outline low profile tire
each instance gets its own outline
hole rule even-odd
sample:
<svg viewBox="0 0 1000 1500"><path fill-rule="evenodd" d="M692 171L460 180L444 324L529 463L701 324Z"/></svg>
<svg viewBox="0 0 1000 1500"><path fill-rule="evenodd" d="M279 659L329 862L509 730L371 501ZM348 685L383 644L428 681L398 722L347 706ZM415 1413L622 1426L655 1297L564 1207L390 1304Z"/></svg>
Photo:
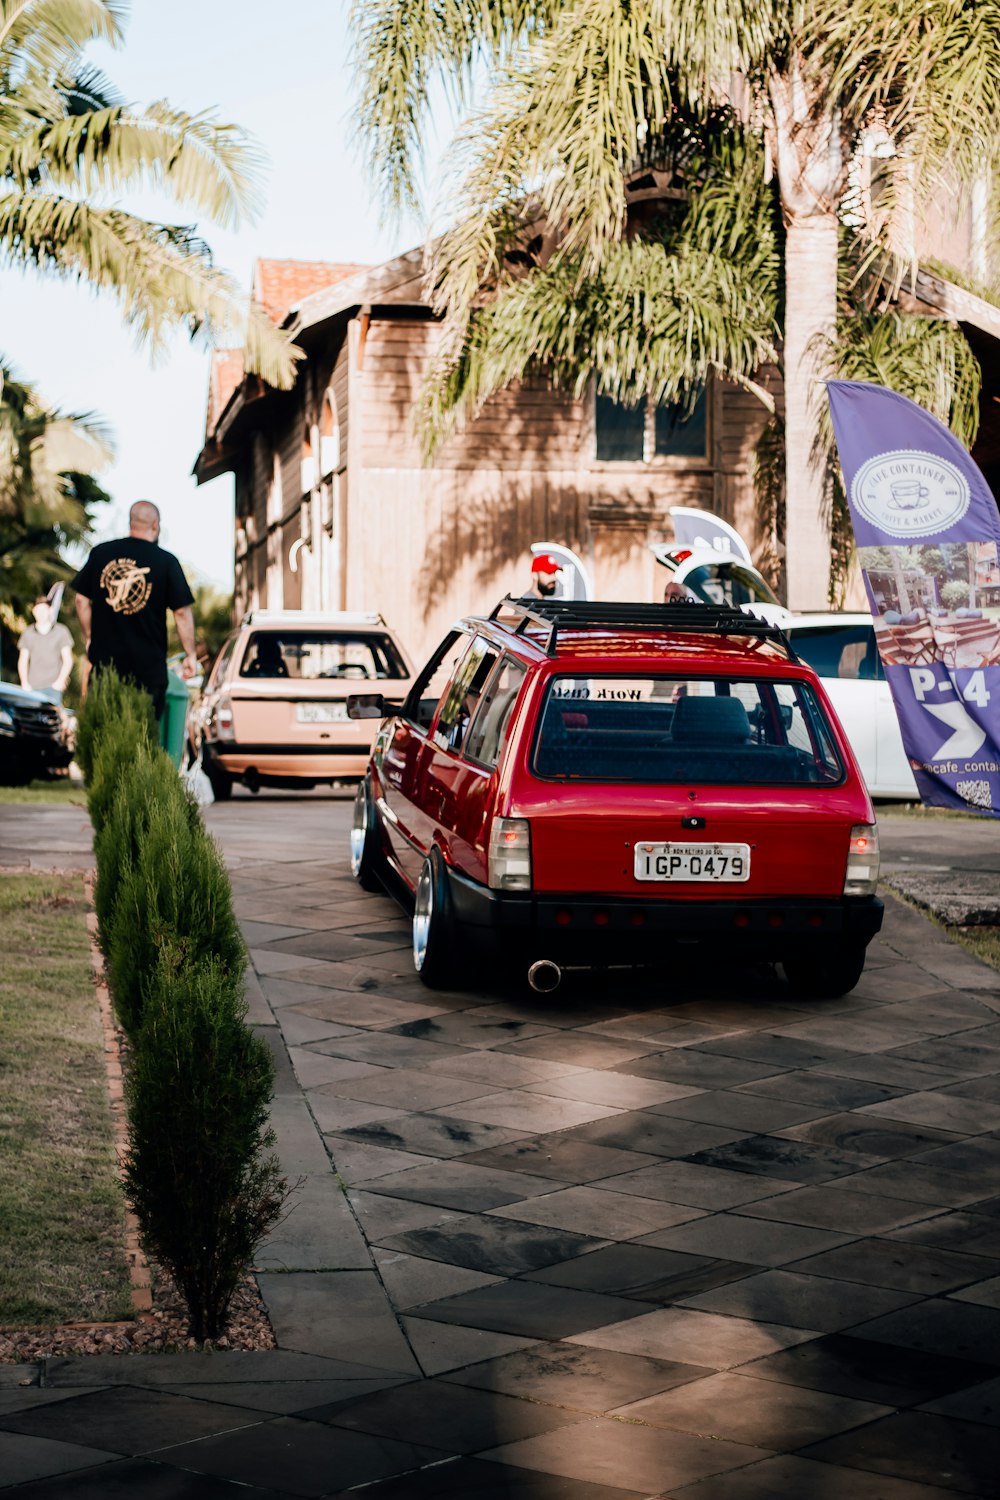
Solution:
<svg viewBox="0 0 1000 1500"><path fill-rule="evenodd" d="M234 779L228 772L210 762L204 762L204 768L213 792L215 800L219 802L229 800L232 795Z"/></svg>
<svg viewBox="0 0 1000 1500"><path fill-rule="evenodd" d="M434 990L454 987L459 976L461 954L456 930L446 869L440 852L434 848L424 862L416 885L412 923L413 961L415 970L423 983Z"/></svg>
<svg viewBox="0 0 1000 1500"><path fill-rule="evenodd" d="M350 837L350 860L352 874L363 890L374 893L384 891L383 877L386 871L386 861L382 850L376 812L369 782L366 777L359 784L355 796Z"/></svg>
<svg viewBox="0 0 1000 1500"><path fill-rule="evenodd" d="M831 999L845 995L855 988L861 977L865 965L866 951L864 944L847 943L834 949L823 949L809 955L796 955L785 958L782 963L786 978L791 988L802 995Z"/></svg>

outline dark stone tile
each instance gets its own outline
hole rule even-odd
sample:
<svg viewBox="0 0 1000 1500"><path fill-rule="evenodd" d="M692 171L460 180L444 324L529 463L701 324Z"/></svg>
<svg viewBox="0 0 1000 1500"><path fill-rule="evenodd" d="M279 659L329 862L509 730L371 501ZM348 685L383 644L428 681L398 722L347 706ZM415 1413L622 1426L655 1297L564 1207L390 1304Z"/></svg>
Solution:
<svg viewBox="0 0 1000 1500"><path fill-rule="evenodd" d="M720 1372L618 1409L620 1417L777 1451L795 1449L888 1415L891 1408L829 1393L752 1378L743 1373Z"/></svg>
<svg viewBox="0 0 1000 1500"><path fill-rule="evenodd" d="M336 1133L333 1139L334 1155L338 1138L445 1159L455 1158L496 1145L502 1145L523 1135L524 1131L434 1114L412 1114L400 1118L350 1127Z"/></svg>
<svg viewBox="0 0 1000 1500"><path fill-rule="evenodd" d="M464 1157L408 1169L381 1177L370 1185L370 1191L392 1197L471 1212L479 1212L520 1201L535 1195L550 1192L550 1184L536 1176L470 1164Z"/></svg>
<svg viewBox="0 0 1000 1500"><path fill-rule="evenodd" d="M796 1266L797 1270L810 1274L892 1288L927 1296L946 1292L983 1280L1000 1272L1000 1263L986 1258L938 1248L905 1244L896 1239L868 1238L813 1256Z"/></svg>
<svg viewBox="0 0 1000 1500"><path fill-rule="evenodd" d="M873 1160L880 1158L889 1160L925 1152L935 1147L953 1143L958 1137L952 1132L871 1115L851 1112L827 1116L820 1119L786 1128L775 1133L782 1138L824 1145L840 1151L858 1152Z"/></svg>
<svg viewBox="0 0 1000 1500"><path fill-rule="evenodd" d="M213 1435L221 1431L252 1426L266 1419L263 1412L135 1387L122 1386L64 1400L58 1404L58 1412L52 1407L0 1417L0 1429L39 1436L134 1456L172 1444Z"/></svg>
<svg viewBox="0 0 1000 1500"><path fill-rule="evenodd" d="M937 1488L790 1455L782 1455L768 1458L740 1470L677 1492L678 1500L803 1500L806 1496L810 1500L953 1500L954 1491Z"/></svg>
<svg viewBox="0 0 1000 1500"><path fill-rule="evenodd" d="M1000 1072L995 1072L981 1077L966 1080L961 1083L947 1086L940 1091L956 1098L982 1100L993 1103L1000 1103Z"/></svg>
<svg viewBox="0 0 1000 1500"><path fill-rule="evenodd" d="M521 1280L602 1292L659 1304L669 1303L753 1273L757 1268L749 1264L694 1255L638 1244L616 1244L564 1263L530 1273Z"/></svg>
<svg viewBox="0 0 1000 1500"><path fill-rule="evenodd" d="M956 1077L967 1076L980 1076L997 1072L1000 1067L1000 1046L993 1037L991 1027L963 1032L957 1036L941 1038L936 1037L920 1042L905 1043L892 1050L891 1055L910 1061L919 1062L950 1073Z"/></svg>
<svg viewBox="0 0 1000 1500"><path fill-rule="evenodd" d="M864 1056L856 1055L850 1060L840 1060L823 1071L849 1079L884 1085L902 1091L931 1089L953 1081L955 1075L943 1067L930 1066L892 1053L883 1052Z"/></svg>
<svg viewBox="0 0 1000 1500"><path fill-rule="evenodd" d="M692 1096L647 1106L648 1112L697 1121L754 1133L774 1131L808 1120L823 1112L823 1107L815 1104L804 1104L781 1098L766 1098L744 1092L728 1091L707 1091Z"/></svg>
<svg viewBox="0 0 1000 1500"><path fill-rule="evenodd" d="M455 1044L465 1047L488 1048L550 1033L552 1029L528 1018L498 1017L494 1015L481 1016L475 1011L462 1010L443 1015L419 1019L391 1028L394 1034L422 1040Z"/></svg>
<svg viewBox="0 0 1000 1500"><path fill-rule="evenodd" d="M982 1193L982 1186L942 1167L931 1167L921 1158L889 1162L839 1179L839 1186L850 1191L926 1203L929 1208L959 1207L973 1202Z"/></svg>
<svg viewBox="0 0 1000 1500"><path fill-rule="evenodd" d="M997 1432L987 1427L923 1413L909 1412L895 1415L804 1449L804 1456L915 1481L931 1483L947 1490L978 1496L996 1494L998 1470Z"/></svg>
<svg viewBox="0 0 1000 1500"><path fill-rule="evenodd" d="M742 1212L750 1216L827 1228L850 1234L878 1234L911 1220L926 1219L929 1210L927 1204L856 1192L840 1186L842 1179L819 1186L806 1187L746 1205Z"/></svg>
<svg viewBox="0 0 1000 1500"><path fill-rule="evenodd" d="M717 1054L768 1065L775 1069L805 1069L826 1067L827 1071L833 1071L830 1065L843 1061L849 1064L857 1055L856 1051L772 1033L732 1035L700 1044L698 1050L710 1054Z"/></svg>
<svg viewBox="0 0 1000 1500"><path fill-rule="evenodd" d="M577 1481L594 1480L613 1485L623 1478L646 1494L661 1494L704 1477L737 1468L760 1456L760 1450L744 1445L707 1439L689 1434L626 1424L604 1418L597 1418L529 1439L497 1447L488 1455L503 1462L565 1476Z"/></svg>
<svg viewBox="0 0 1000 1500"><path fill-rule="evenodd" d="M657 1043L627 1043L580 1033L568 1033L555 1030L544 1035L501 1045L497 1048L498 1052L553 1060L586 1068L610 1068L657 1050Z"/></svg>
<svg viewBox="0 0 1000 1500"><path fill-rule="evenodd" d="M879 1158L869 1158L858 1152L838 1150L832 1147L799 1142L766 1135L756 1135L723 1146L695 1152L689 1159L694 1164L806 1183L821 1182L860 1171L863 1167L876 1165Z"/></svg>
<svg viewBox="0 0 1000 1500"><path fill-rule="evenodd" d="M938 1214L913 1224L901 1226L889 1232L887 1238L913 1244L951 1248L971 1254L1000 1259L1000 1225L995 1218L971 1210Z"/></svg>
<svg viewBox="0 0 1000 1500"><path fill-rule="evenodd" d="M684 1305L721 1313L828 1332L838 1331L908 1305L917 1299L911 1294L885 1288L867 1286L784 1270L771 1270L686 1298Z"/></svg>
<svg viewBox="0 0 1000 1500"><path fill-rule="evenodd" d="M568 1133L574 1138L602 1146L651 1154L655 1156L680 1157L715 1147L722 1147L741 1138L745 1132L699 1122L673 1119L643 1111L632 1111L573 1127Z"/></svg>
<svg viewBox="0 0 1000 1500"><path fill-rule="evenodd" d="M58 1426L53 1422L52 1436L43 1437L0 1430L0 1485L19 1485L78 1470L94 1471L94 1466L110 1462L118 1457L118 1453L58 1440Z"/></svg>
<svg viewBox="0 0 1000 1500"><path fill-rule="evenodd" d="M401 1442L388 1438L333 1429L326 1425L283 1416L259 1426L165 1449L159 1455L162 1461L201 1473L245 1484L283 1487L295 1495L318 1496L411 1471L448 1456L446 1452L427 1446Z"/></svg>
<svg viewBox="0 0 1000 1500"><path fill-rule="evenodd" d="M543 1339L559 1339L652 1311L650 1304L591 1291L516 1280L509 1280L455 1295L422 1306L416 1316L436 1321Z"/></svg>
<svg viewBox="0 0 1000 1500"><path fill-rule="evenodd" d="M905 1348L950 1355L1000 1366L1000 1310L943 1299L929 1299L917 1305L862 1324L853 1330L854 1337L898 1344Z"/></svg>
<svg viewBox="0 0 1000 1500"><path fill-rule="evenodd" d="M367 1487L363 1490L363 1500L470 1500L473 1496L477 1500L646 1500L639 1492L529 1471L523 1468L468 1458L460 1458ZM342 1491L328 1500L357 1500L357 1491Z"/></svg>
<svg viewBox="0 0 1000 1500"><path fill-rule="evenodd" d="M822 1229L750 1218L735 1214L721 1213L643 1237L641 1243L712 1257L734 1257L742 1262L763 1266L779 1266L843 1242L843 1237Z"/></svg>
<svg viewBox="0 0 1000 1500"><path fill-rule="evenodd" d="M876 1083L835 1076L816 1069L816 1071L791 1071L741 1085L738 1092L810 1104L834 1110L851 1110L897 1096L904 1090Z"/></svg>
<svg viewBox="0 0 1000 1500"><path fill-rule="evenodd" d="M578 1411L602 1413L635 1400L697 1379L710 1372L706 1367L657 1358L564 1344L557 1344L528 1349L476 1364L448 1375L447 1382L494 1392L515 1394L528 1401L555 1405Z"/></svg>
<svg viewBox="0 0 1000 1500"><path fill-rule="evenodd" d="M705 1090L722 1090L771 1076L780 1071L775 1067L742 1059L711 1055L702 1050L682 1049L678 1048L642 1058L616 1068L618 1072L700 1087Z"/></svg>
<svg viewBox="0 0 1000 1500"><path fill-rule="evenodd" d="M486 1216L454 1214L440 1224L396 1235L384 1241L384 1247L501 1276L512 1276L564 1260L598 1247L601 1242L586 1236Z"/></svg>
<svg viewBox="0 0 1000 1500"><path fill-rule="evenodd" d="M989 1379L995 1373L991 1365L946 1355L935 1355L845 1334L833 1334L768 1355L742 1367L742 1373L897 1407L911 1406Z"/></svg>
<svg viewBox="0 0 1000 1500"><path fill-rule="evenodd" d="M300 1415L312 1420L329 1422L333 1427L391 1437L405 1442L427 1444L458 1454L468 1454L496 1446L500 1442L531 1436L577 1420L576 1414L492 1392L446 1384L442 1379L431 1379L345 1404L317 1408Z"/></svg>
<svg viewBox="0 0 1000 1500"><path fill-rule="evenodd" d="M463 1159L468 1163L537 1176L541 1178L572 1184L582 1184L632 1171L655 1162L657 1158L651 1155L607 1148L558 1133L524 1138L469 1155Z"/></svg>
<svg viewBox="0 0 1000 1500"><path fill-rule="evenodd" d="M1000 1427L1000 1375L991 1380L952 1393L923 1404L921 1409L931 1411L940 1415L983 1424L994 1427Z"/></svg>
<svg viewBox="0 0 1000 1500"><path fill-rule="evenodd" d="M783 1189L791 1190L795 1184L771 1177L755 1176L745 1172L699 1165L686 1161L661 1162L655 1165L617 1176L601 1183L602 1190L617 1193L626 1193L648 1198L657 1198L681 1205L711 1209L733 1208L764 1197L770 1199Z"/></svg>
<svg viewBox="0 0 1000 1500"><path fill-rule="evenodd" d="M22 1493L29 1500L139 1500L223 1500L290 1500L292 1491L234 1483L189 1472L150 1460L132 1458L69 1474L64 1474L23 1487L16 1485L7 1493ZM4 1480L11 1478L9 1469L4 1475Z"/></svg>

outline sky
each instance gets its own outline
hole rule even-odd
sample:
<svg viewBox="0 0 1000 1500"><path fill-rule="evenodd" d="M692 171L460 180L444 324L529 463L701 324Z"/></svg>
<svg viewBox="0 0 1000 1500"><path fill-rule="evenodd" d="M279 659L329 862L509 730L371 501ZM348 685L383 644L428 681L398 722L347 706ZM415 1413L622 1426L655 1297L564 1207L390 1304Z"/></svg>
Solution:
<svg viewBox="0 0 1000 1500"><path fill-rule="evenodd" d="M170 0L133 0L124 48L91 47L89 55L109 76L127 100L138 103L164 98L191 112L207 110L250 131L270 159L265 186L267 206L257 222L234 233L200 225L217 258L248 290L256 257L378 263L423 240L421 225L413 220L384 225L356 140L347 0ZM75 284L59 283L8 270L0 272L1 349L19 377L33 383L47 402L69 411L96 411L112 425L118 458L99 478L116 502L99 521L98 539L124 533L130 501L141 496L157 502L163 514L162 541L201 579L231 588L233 559L233 488L229 474L197 488L190 472L203 441L209 352L179 333L156 363L134 342L114 300ZM191 214L132 195L121 200L130 209L191 221Z"/></svg>

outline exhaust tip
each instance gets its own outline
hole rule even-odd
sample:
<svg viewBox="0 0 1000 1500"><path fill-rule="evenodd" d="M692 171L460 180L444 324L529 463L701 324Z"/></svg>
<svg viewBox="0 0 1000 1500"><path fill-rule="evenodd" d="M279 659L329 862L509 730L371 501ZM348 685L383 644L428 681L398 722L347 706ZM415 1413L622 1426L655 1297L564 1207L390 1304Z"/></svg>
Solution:
<svg viewBox="0 0 1000 1500"><path fill-rule="evenodd" d="M554 992L559 986L562 980L562 969L554 961L542 959L531 964L528 971L528 982L533 991L546 994Z"/></svg>

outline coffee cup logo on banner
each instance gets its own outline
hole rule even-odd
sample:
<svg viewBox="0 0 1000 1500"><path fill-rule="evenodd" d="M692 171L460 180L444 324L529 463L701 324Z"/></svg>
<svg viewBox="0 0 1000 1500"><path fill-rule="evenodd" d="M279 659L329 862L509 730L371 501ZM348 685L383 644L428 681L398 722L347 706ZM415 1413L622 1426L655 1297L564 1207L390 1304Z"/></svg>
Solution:
<svg viewBox="0 0 1000 1500"><path fill-rule="evenodd" d="M932 454L909 450L897 450L880 454L864 463L855 475L851 488L851 501L858 511L874 525L891 535L907 539L932 535L952 526L966 514L971 500L970 488L964 476L954 464Z"/></svg>

